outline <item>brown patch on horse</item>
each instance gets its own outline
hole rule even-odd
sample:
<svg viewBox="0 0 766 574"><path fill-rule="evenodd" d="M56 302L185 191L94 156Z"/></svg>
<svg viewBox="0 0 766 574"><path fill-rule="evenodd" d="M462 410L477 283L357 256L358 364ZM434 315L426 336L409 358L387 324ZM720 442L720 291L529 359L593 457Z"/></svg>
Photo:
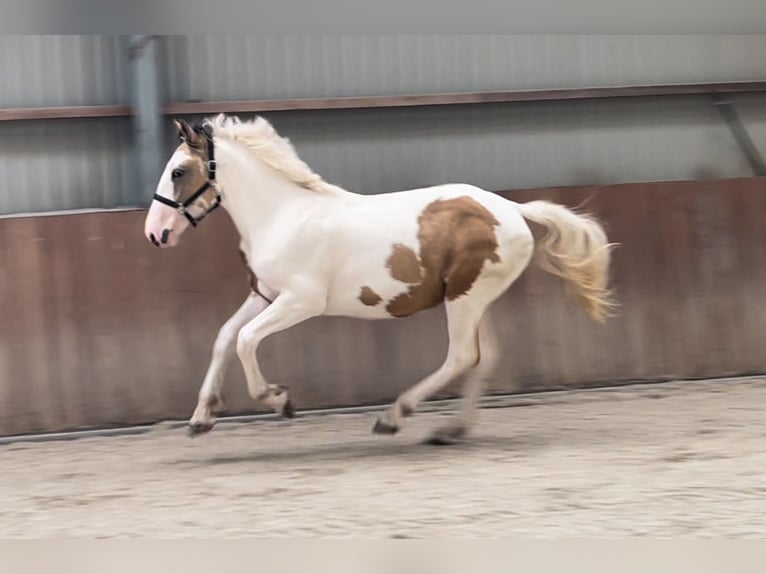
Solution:
<svg viewBox="0 0 766 574"><path fill-rule="evenodd" d="M413 250L406 246L401 244L395 244L392 249L392 252L387 261L387 266L390 271L391 276L395 279L407 283L419 283L422 278L422 273L420 261L417 255Z"/></svg>
<svg viewBox="0 0 766 574"><path fill-rule="evenodd" d="M399 244L394 245L388 264L393 278L412 284L408 291L397 296L388 303L387 310L392 316L403 317L436 305L444 300L453 301L470 290L487 260L496 263L500 261L497 251L498 246L494 231L499 222L486 208L472 198L465 196L447 200L437 200L428 205L418 219L420 252L419 257L410 249Z"/></svg>
<svg viewBox="0 0 766 574"><path fill-rule="evenodd" d="M242 261L247 269L248 275L248 281L251 289L254 293L258 293L257 282L258 282L257 277L250 267L245 253L242 249L238 249Z"/></svg>
<svg viewBox="0 0 766 574"><path fill-rule="evenodd" d="M382 298L373 290L369 286L363 286L359 296L359 300L365 305L370 306L375 306L382 302Z"/></svg>
<svg viewBox="0 0 766 574"><path fill-rule="evenodd" d="M248 263L246 255L242 249L238 249L239 253L242 260L247 270L248 274L248 281L252 292L265 300L270 303L274 302L265 296L258 288L258 279L256 275L252 270Z"/></svg>
<svg viewBox="0 0 766 574"><path fill-rule="evenodd" d="M193 126L186 121L181 119L182 120L174 120L174 125L177 131L177 135L181 141L195 151L201 153L205 146L203 146L204 138L202 134L195 130Z"/></svg>
<svg viewBox="0 0 766 574"><path fill-rule="evenodd" d="M208 180L207 172L205 166L207 152L192 147L183 142L178 148L188 155L188 159L175 168L183 171L183 175L173 179L174 196L176 201L182 203L191 196L205 184Z"/></svg>
<svg viewBox="0 0 766 574"><path fill-rule="evenodd" d="M208 175L206 167L208 159L207 147L204 137L185 121L176 119L175 124L178 135L182 142L175 151L183 151L189 158L176 168L183 170L183 175L173 180L174 194L175 201L182 203L190 197L208 181ZM209 190L200 197L199 202L207 209L214 199L214 190Z"/></svg>

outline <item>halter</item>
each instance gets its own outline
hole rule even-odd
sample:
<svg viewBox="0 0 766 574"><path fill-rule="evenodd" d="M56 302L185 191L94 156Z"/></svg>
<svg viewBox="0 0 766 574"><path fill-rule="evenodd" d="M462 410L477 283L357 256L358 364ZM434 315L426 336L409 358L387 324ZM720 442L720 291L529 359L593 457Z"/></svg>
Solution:
<svg viewBox="0 0 766 574"><path fill-rule="evenodd" d="M197 126L193 130L204 137L207 143L208 160L206 164L208 179L198 190L182 203L178 202L155 193L153 198L161 203L173 208L186 217L190 224L194 227L221 204L222 196L216 185L216 174L217 164L214 154L214 145L212 135L208 130L206 126ZM206 210L198 217L194 217L187 209L204 193L212 187L217 195L212 206ZM191 147L195 147L190 144L184 137L180 138Z"/></svg>

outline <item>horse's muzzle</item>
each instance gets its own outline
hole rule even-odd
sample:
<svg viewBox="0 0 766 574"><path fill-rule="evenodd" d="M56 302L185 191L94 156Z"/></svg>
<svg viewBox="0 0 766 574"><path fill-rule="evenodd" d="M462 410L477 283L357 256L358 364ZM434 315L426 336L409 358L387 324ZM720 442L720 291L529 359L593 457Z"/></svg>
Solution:
<svg viewBox="0 0 766 574"><path fill-rule="evenodd" d="M160 248L167 247L173 247L177 242L177 235L173 233L173 230L169 228L164 228L159 236L153 232L149 232L147 236L148 240L155 246Z"/></svg>

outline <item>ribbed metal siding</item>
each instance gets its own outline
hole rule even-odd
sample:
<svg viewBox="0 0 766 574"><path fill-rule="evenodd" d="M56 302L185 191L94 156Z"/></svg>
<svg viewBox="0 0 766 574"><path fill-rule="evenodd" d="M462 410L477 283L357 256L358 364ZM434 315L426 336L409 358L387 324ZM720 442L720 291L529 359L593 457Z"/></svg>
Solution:
<svg viewBox="0 0 766 574"><path fill-rule="evenodd" d="M132 136L130 119L103 119L0 122L0 213L33 212L132 205L135 200L132 191ZM115 36L0 36L0 108L128 104L129 72L126 55L121 48L122 38Z"/></svg>
<svg viewBox="0 0 766 574"><path fill-rule="evenodd" d="M279 132L289 136L306 161L329 179L353 190L369 193L455 181L471 182L492 189L752 175L738 147L707 97L683 98L372 110L269 113ZM168 77L166 90L169 101L348 96L664 83L752 80L766 78L766 36L276 36L272 35L173 37L167 39ZM742 116L756 143L766 141L766 95L735 98L743 103Z"/></svg>
<svg viewBox="0 0 766 574"><path fill-rule="evenodd" d="M281 134L291 139L301 157L327 180L359 193L375 193L450 182L468 182L490 189L503 189L666 180L725 178L752 175L740 149L707 97L685 97L561 103L496 104L407 109L264 113ZM741 114L756 143L766 144L766 97L744 98Z"/></svg>
<svg viewBox="0 0 766 574"><path fill-rule="evenodd" d="M107 208L136 204L138 200L133 190L132 131L129 119L65 120L26 122L0 122L0 213L36 212L88 208Z"/></svg>
<svg viewBox="0 0 766 574"><path fill-rule="evenodd" d="M706 98L663 99L399 109L273 113L268 116L280 132L291 138L304 159L328 179L355 191L370 193L455 181L471 182L490 189L752 175L731 135ZM766 36L707 37L687 36L609 37L403 36L178 36L164 39L167 73L161 73L167 101L371 95L652 83L750 80L766 78ZM135 187L131 127L128 118L0 123L0 213L140 205L148 204L150 192ZM0 107L128 103L130 73L121 38L105 36L0 36ZM766 151L766 98L762 94L736 98L745 124L759 148Z"/></svg>
<svg viewBox="0 0 766 574"><path fill-rule="evenodd" d="M14 36L0 35L0 108L124 104L128 103L128 76L127 63L120 49L120 36Z"/></svg>
<svg viewBox="0 0 766 574"><path fill-rule="evenodd" d="M437 36L368 36L211 35L205 36L180 36L168 38L168 97L173 101L410 94L444 91L472 91L660 83L752 80L766 78L766 36Z"/></svg>

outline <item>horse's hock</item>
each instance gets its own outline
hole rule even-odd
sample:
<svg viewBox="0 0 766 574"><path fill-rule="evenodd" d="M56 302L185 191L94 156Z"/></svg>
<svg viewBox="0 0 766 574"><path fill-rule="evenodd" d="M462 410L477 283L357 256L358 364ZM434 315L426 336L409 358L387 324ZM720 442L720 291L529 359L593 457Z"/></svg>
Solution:
<svg viewBox="0 0 766 574"><path fill-rule="evenodd" d="M145 212L137 210L0 219L3 260L0 293L7 303L1 320L6 337L0 353L0 435L186 418L193 409L216 332L243 299L250 285L239 258L236 233L227 217L217 214L206 220L204 232L189 234L173 253L162 253L136 235ZM766 307L762 304L766 254L766 212L762 178L705 182L671 182L509 192L504 195L520 202L543 198L572 207L582 203L605 224L610 240L622 244L613 257L613 280L620 314L602 326L594 323L564 295L557 279L530 267L493 308L503 356L491 391L531 390L620 381L709 377L766 372L762 343L766 338ZM374 321L329 318L315 319L266 340L260 353L266 377L290 387L297 409L387 402L440 364L446 347L443 312L439 308L405 319ZM230 414L252 410L240 365L231 364L225 393Z"/></svg>

